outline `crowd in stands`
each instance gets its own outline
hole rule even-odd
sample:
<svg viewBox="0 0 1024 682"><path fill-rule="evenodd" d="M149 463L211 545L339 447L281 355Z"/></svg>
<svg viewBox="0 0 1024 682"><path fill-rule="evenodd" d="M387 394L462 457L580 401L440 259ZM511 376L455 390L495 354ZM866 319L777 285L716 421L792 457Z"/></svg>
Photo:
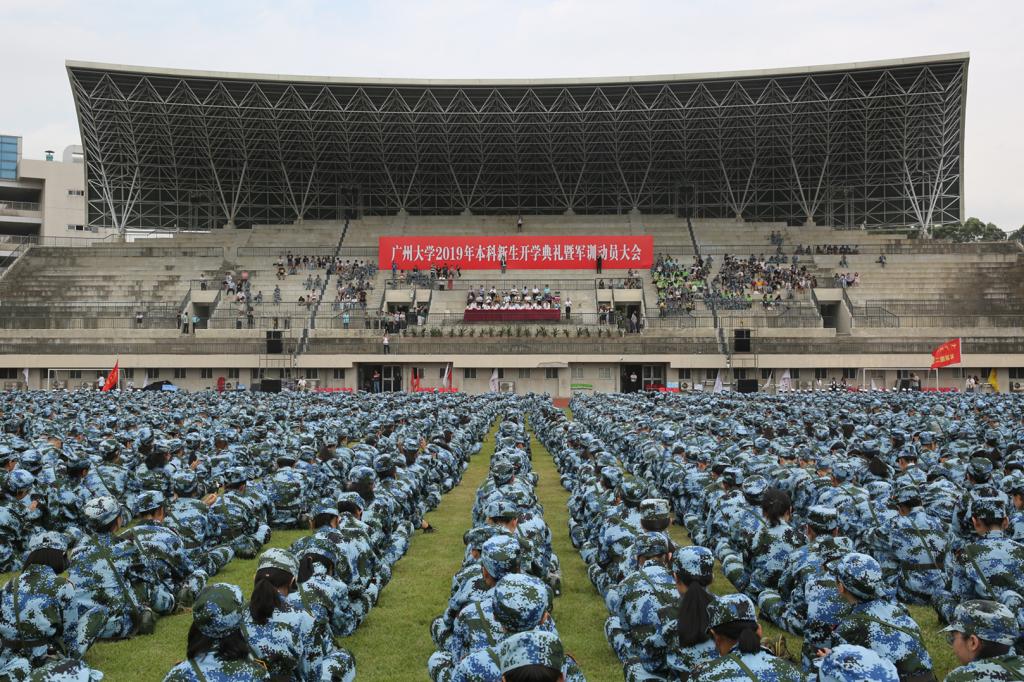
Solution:
<svg viewBox="0 0 1024 682"><path fill-rule="evenodd" d="M549 286L545 285L542 289L535 285L531 288L524 284L521 290L514 288L506 290L498 290L493 284L488 290L481 284L477 290L470 289L467 293L465 310L518 310L561 309L561 297L559 292L552 292Z"/></svg>
<svg viewBox="0 0 1024 682"><path fill-rule="evenodd" d="M368 292L373 289L372 280L378 271L375 264L363 261L336 263L334 271L337 277L336 292L334 306L334 310L347 310L358 307L362 310L366 309Z"/></svg>
<svg viewBox="0 0 1024 682"><path fill-rule="evenodd" d="M691 314L696 307L696 302L702 298L707 288L707 280L711 266L710 256L707 260L695 255L691 264L687 265L672 257L660 254L651 269L652 280L657 291L659 316L664 317L681 313Z"/></svg>
<svg viewBox="0 0 1024 682"><path fill-rule="evenodd" d="M643 285L640 277L639 272L629 269L625 277L620 280L614 279L609 279L607 284L603 278L598 280L597 288L602 290L607 289L641 289Z"/></svg>
<svg viewBox="0 0 1024 682"><path fill-rule="evenodd" d="M752 307L755 295L767 295L771 297L773 302L780 295L785 294L784 298L790 298L793 292L799 292L817 287L817 279L805 266L778 264L762 256L758 257L751 255L745 259L726 254L716 276L711 280L708 296L714 299L714 304L724 309L744 309Z"/></svg>
<svg viewBox="0 0 1024 682"><path fill-rule="evenodd" d="M850 272L842 273L838 272L834 274L834 280L836 287L843 288L858 286L860 283L860 276L859 272L848 273Z"/></svg>

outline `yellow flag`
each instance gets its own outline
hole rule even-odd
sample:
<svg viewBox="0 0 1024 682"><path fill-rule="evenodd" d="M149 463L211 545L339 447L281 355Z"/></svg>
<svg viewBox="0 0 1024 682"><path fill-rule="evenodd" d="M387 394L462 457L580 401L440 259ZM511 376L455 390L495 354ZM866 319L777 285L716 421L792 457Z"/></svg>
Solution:
<svg viewBox="0 0 1024 682"><path fill-rule="evenodd" d="M1000 391L995 368L991 368L988 379L988 383L992 386L993 390L998 393Z"/></svg>

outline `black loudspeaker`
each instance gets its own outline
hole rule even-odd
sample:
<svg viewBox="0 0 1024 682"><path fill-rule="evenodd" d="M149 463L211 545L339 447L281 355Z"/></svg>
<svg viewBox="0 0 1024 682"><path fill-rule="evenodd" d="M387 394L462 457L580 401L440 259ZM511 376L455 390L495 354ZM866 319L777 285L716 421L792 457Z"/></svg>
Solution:
<svg viewBox="0 0 1024 682"><path fill-rule="evenodd" d="M747 353L751 352L750 330L736 329L734 332L734 353Z"/></svg>
<svg viewBox="0 0 1024 682"><path fill-rule="evenodd" d="M758 390L758 379L740 379L736 381L737 387L737 391L740 393L756 393Z"/></svg>
<svg viewBox="0 0 1024 682"><path fill-rule="evenodd" d="M281 393L282 383L280 379L267 379L265 378L261 380L261 391L265 393Z"/></svg>
<svg viewBox="0 0 1024 682"><path fill-rule="evenodd" d="M283 350L283 343L281 339L267 339L266 344L266 350L267 354L282 354Z"/></svg>

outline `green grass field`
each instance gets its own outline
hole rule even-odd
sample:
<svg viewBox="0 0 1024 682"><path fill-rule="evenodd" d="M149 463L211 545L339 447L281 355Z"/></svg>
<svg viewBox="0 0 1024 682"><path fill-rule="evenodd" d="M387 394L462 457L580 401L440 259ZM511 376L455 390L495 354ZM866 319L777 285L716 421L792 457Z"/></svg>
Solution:
<svg viewBox="0 0 1024 682"><path fill-rule="evenodd" d="M460 486L445 496L438 508L427 517L437 531L429 536L417 532L405 557L396 564L393 579L382 593L379 602L355 634L339 642L355 654L359 681L427 680L426 661L435 648L429 634L430 621L446 608L451 578L461 565L464 550L462 535L471 525L471 510L476 490L486 476L495 441L491 431L480 453L473 458ZM533 463L540 480L536 493L544 507L545 519L553 532L553 546L561 561L564 591L555 604L554 617L567 650L576 658L590 682L614 682L622 679L622 667L604 638L603 627L608 614L602 600L587 578L586 567L568 538L567 492L562 488L550 454L536 439L533 445ZM185 613L159 620L156 635L96 644L86 656L89 664L104 672L106 681L160 681L169 669L184 657L190 615ZM915 607L910 610L922 628L940 680L956 664L931 609ZM237 559L213 580L238 584L248 595L256 562ZM275 531L268 547L286 547L306 531ZM724 594L734 591L717 567L713 591ZM690 543L683 528L672 526L671 535L680 544ZM800 639L786 634L790 651L799 656ZM765 624L766 638L783 633ZM0 576L1 583L10 576Z"/></svg>

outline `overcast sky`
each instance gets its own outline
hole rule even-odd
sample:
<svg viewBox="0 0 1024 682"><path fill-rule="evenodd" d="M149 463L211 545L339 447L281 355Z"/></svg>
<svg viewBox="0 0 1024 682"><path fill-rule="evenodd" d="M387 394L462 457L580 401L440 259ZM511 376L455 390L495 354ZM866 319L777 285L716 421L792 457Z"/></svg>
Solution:
<svg viewBox="0 0 1024 682"><path fill-rule="evenodd" d="M1024 133L1024 40L1024 1L779 0L746 2L609 0L398 2L287 1L149 0L142 2L95 0L0 0L0 132L23 136L25 157L41 158L44 152L80 142L64 61L68 59L213 70L370 77L573 77L698 72L812 65L970 51L966 149L966 212L1008 229L1024 224Z"/></svg>

